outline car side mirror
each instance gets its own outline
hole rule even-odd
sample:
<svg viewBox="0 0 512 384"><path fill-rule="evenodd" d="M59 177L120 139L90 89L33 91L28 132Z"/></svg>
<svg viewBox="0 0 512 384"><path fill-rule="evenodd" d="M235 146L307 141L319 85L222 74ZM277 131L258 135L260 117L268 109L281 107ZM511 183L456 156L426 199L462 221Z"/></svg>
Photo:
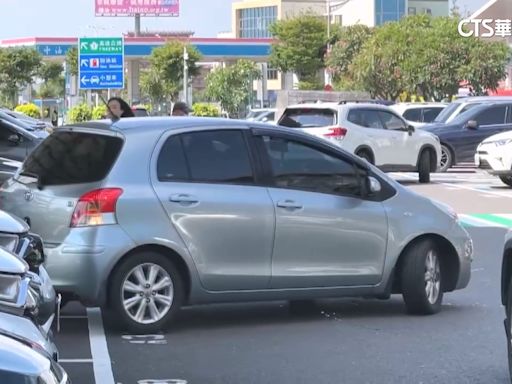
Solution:
<svg viewBox="0 0 512 384"><path fill-rule="evenodd" d="M469 120L466 124L466 128L471 130L475 130L478 129L479 124L478 123L476 120Z"/></svg>
<svg viewBox="0 0 512 384"><path fill-rule="evenodd" d="M13 134L8 137L8 141L13 144L17 145L21 142L21 138L20 136L16 134Z"/></svg>
<svg viewBox="0 0 512 384"><path fill-rule="evenodd" d="M368 176L367 179L367 189L372 195L378 193L382 190L382 186L380 182L374 177L372 176Z"/></svg>
<svg viewBox="0 0 512 384"><path fill-rule="evenodd" d="M407 130L410 136L415 132L415 127L412 125L408 125Z"/></svg>

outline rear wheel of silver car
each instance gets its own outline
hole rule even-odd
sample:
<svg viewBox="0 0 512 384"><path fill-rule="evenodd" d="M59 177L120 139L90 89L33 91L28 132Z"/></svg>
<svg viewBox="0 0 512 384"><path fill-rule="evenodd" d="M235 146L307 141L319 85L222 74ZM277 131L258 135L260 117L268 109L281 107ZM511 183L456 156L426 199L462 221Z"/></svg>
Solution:
<svg viewBox="0 0 512 384"><path fill-rule="evenodd" d="M453 156L451 151L447 146L443 145L441 147L441 156L440 163L439 172L447 172L448 169L452 167L453 161Z"/></svg>
<svg viewBox="0 0 512 384"><path fill-rule="evenodd" d="M507 299L505 311L506 311L506 318L505 322L507 342L508 363L509 369L509 376L512 383L512 338L511 340L512 332L512 275L509 280L507 292Z"/></svg>
<svg viewBox="0 0 512 384"><path fill-rule="evenodd" d="M114 272L110 293L110 302L118 317L129 331L140 333L150 333L159 331L169 323L180 308L183 301L183 284L180 274L172 262L164 256L155 252L141 252L129 256L123 264Z"/></svg>
<svg viewBox="0 0 512 384"><path fill-rule="evenodd" d="M422 183L429 183L430 181L430 175L431 169L430 165L431 163L430 152L427 150L425 150L421 153L420 158L418 164L419 182Z"/></svg>
<svg viewBox="0 0 512 384"><path fill-rule="evenodd" d="M512 176L499 176L500 180L505 184L512 187Z"/></svg>
<svg viewBox="0 0 512 384"><path fill-rule="evenodd" d="M423 240L408 248L404 256L403 263L401 270L401 279L402 293L408 312L412 314L417 314L428 315L440 312L443 296L442 265L438 248L432 240Z"/></svg>

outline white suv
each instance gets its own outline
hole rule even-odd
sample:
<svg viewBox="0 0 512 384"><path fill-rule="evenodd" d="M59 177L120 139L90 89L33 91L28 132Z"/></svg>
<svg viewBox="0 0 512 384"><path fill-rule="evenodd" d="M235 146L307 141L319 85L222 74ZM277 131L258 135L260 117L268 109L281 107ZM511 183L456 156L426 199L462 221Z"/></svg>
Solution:
<svg viewBox="0 0 512 384"><path fill-rule="evenodd" d="M487 138L477 147L477 151L475 155L475 164L478 168L487 170L488 173L499 177L502 182L507 185L512 187L512 131L508 131L506 132L500 133Z"/></svg>
<svg viewBox="0 0 512 384"><path fill-rule="evenodd" d="M286 108L278 121L278 125L293 128L297 128L314 135L332 141L347 151L360 156L384 171L391 172L418 172L420 183L428 183L430 179L430 173L437 170L441 157L441 147L438 137L432 134L421 130L417 130L390 108L379 104L350 102L330 103L307 103L290 106Z"/></svg>

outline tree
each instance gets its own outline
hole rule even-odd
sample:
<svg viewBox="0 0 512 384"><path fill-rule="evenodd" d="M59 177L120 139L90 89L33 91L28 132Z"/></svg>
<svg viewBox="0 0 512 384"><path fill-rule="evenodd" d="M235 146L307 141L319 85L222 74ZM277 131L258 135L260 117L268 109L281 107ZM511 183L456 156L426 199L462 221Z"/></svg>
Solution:
<svg viewBox="0 0 512 384"><path fill-rule="evenodd" d="M65 93L65 79L62 74L63 70L62 64L53 62L46 62L41 65L38 72L38 75L43 81L38 92L38 96L42 99L46 98L59 97L63 97Z"/></svg>
<svg viewBox="0 0 512 384"><path fill-rule="evenodd" d="M16 106L16 101L17 95L20 89L32 83L33 79L37 74L42 62L42 57L35 49L26 47L20 48L0 48L0 91L4 97L12 106Z"/></svg>
<svg viewBox="0 0 512 384"><path fill-rule="evenodd" d="M327 42L327 24L321 17L310 14L304 14L293 18L278 21L270 26L270 31L272 35L277 41L272 44L270 57L269 60L272 66L284 72L294 72L300 81L304 81L314 83L319 71L324 68L324 55Z"/></svg>
<svg viewBox="0 0 512 384"><path fill-rule="evenodd" d="M70 74L74 76L78 76L78 48L76 47L72 47L66 52L66 56L65 60L66 62L67 70Z"/></svg>
<svg viewBox="0 0 512 384"><path fill-rule="evenodd" d="M349 68L351 63L361 50L364 44L372 35L373 30L365 25L352 25L354 26L342 27L337 39L330 52L327 61L328 69L333 76L333 79L335 83L341 84L342 89L344 84L350 83L349 72Z"/></svg>
<svg viewBox="0 0 512 384"><path fill-rule="evenodd" d="M162 103L167 97L171 97L176 90L173 88L168 89L166 86L169 85L165 82L161 81L161 78L158 72L154 68L150 68L143 71L140 76L140 87L144 97L149 98L152 104L155 105Z"/></svg>
<svg viewBox="0 0 512 384"><path fill-rule="evenodd" d="M194 116L211 117L219 117L220 115L220 111L218 107L214 105L206 103L195 103L192 108Z"/></svg>
<svg viewBox="0 0 512 384"><path fill-rule="evenodd" d="M253 90L253 80L261 78L261 72L252 61L241 59L233 65L224 68L220 68L213 71L206 77L206 95L212 100L220 102L223 109L228 112L230 116L238 116L242 108L248 104Z"/></svg>
<svg viewBox="0 0 512 384"><path fill-rule="evenodd" d="M199 68L196 63L202 58L199 52L195 47L179 41L172 41L161 47L154 49L149 59L152 73L146 78L146 82L155 83L149 80L155 75L162 83L162 89L166 96L170 96L174 101L179 92L183 87L184 73L184 48L186 48L188 55L188 73L191 78L199 74Z"/></svg>

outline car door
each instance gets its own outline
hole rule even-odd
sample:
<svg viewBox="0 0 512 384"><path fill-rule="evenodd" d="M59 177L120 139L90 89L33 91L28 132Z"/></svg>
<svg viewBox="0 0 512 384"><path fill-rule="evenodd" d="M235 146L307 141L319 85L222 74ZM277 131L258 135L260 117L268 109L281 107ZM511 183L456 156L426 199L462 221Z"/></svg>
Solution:
<svg viewBox="0 0 512 384"><path fill-rule="evenodd" d="M415 132L409 133L408 125L404 119L391 111L379 110L378 112L384 126L385 127L384 134L390 137L392 144L390 150L390 155L392 159L389 165L397 165L401 166L405 165L412 166L416 166L418 158L419 148L418 134Z"/></svg>
<svg viewBox="0 0 512 384"><path fill-rule="evenodd" d="M511 105L507 104L495 104L481 111L473 118L477 123L478 125L476 129L472 129L467 126L467 124L462 127L463 131L459 142L458 161L472 161L478 145L485 139L495 134L512 129L512 125L507 120L507 112Z"/></svg>
<svg viewBox="0 0 512 384"><path fill-rule="evenodd" d="M201 282L206 290L214 291L263 289L268 287L271 274L271 259L275 225L274 208L266 188L256 185L257 176L245 135L242 130L220 129L197 131L164 137L159 154L156 175L153 181L154 189L169 218L169 222L180 235L197 267Z"/></svg>
<svg viewBox="0 0 512 384"><path fill-rule="evenodd" d="M6 179L12 175L25 159L27 154L27 148L32 144L31 140L20 133L14 125L4 120L0 120L0 182ZM11 137L17 136L19 141L15 142L11 141Z"/></svg>
<svg viewBox="0 0 512 384"><path fill-rule="evenodd" d="M382 203L363 199L361 195L362 168L358 168L350 157L332 149L328 150L322 146L313 144L305 138L299 139L294 135L267 131L255 133L268 173L268 190L276 211L276 228L272 261L272 272L271 289L371 285L381 282L388 232L386 214Z"/></svg>
<svg viewBox="0 0 512 384"><path fill-rule="evenodd" d="M389 164L393 161L392 151L393 145L392 136L386 134L385 128L379 115L378 110L370 108L351 108L347 115L347 119L350 123L358 125L360 127L364 128L364 136L358 145L366 144L370 147L374 155L374 164L378 166Z"/></svg>

